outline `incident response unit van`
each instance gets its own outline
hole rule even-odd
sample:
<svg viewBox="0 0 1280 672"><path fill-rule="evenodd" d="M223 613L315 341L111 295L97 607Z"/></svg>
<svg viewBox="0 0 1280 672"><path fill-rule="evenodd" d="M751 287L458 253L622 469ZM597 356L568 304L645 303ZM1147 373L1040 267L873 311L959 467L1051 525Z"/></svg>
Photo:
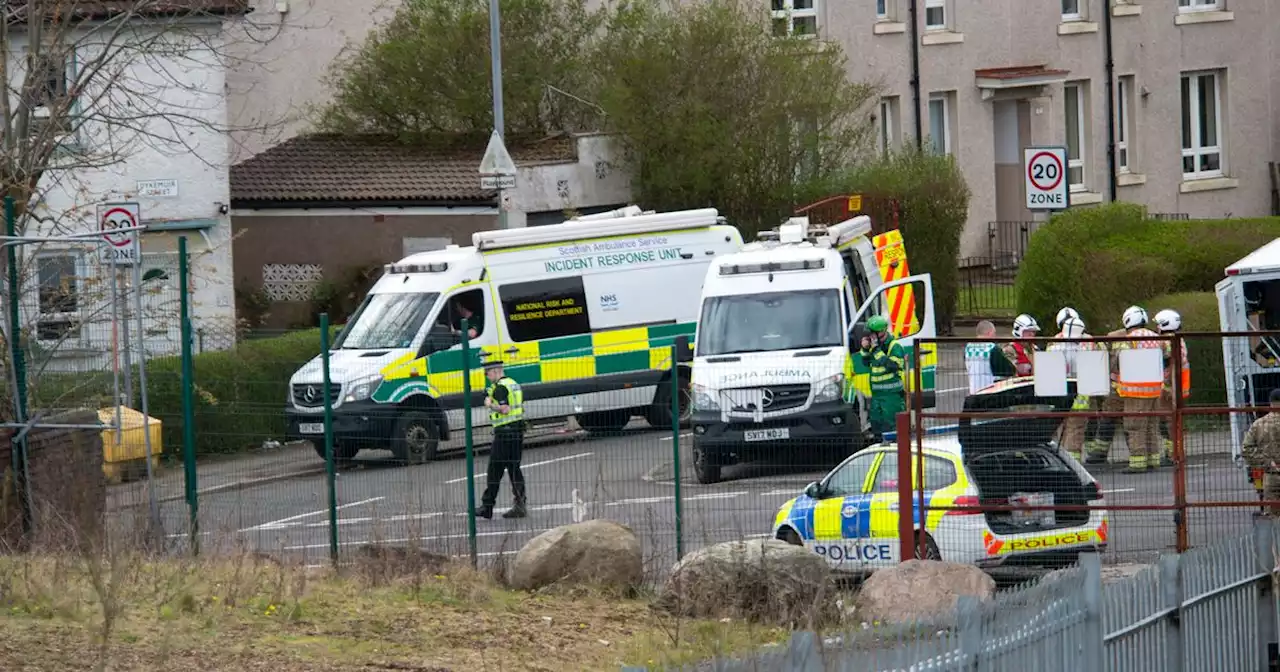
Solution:
<svg viewBox="0 0 1280 672"><path fill-rule="evenodd" d="M1255 332L1280 330L1280 238L1261 247L1225 269L1225 278L1216 285L1220 316L1220 329L1224 332ZM1280 388L1280 340L1272 337L1223 337L1222 343L1227 401L1229 407L1267 407L1272 389ZM1244 436L1255 417L1251 414L1231 413L1232 452L1235 462L1242 467L1241 448ZM1249 475L1257 490L1261 492L1261 472Z"/></svg>
<svg viewBox="0 0 1280 672"><path fill-rule="evenodd" d="M506 375L522 385L525 418L532 424L559 422L572 415L586 431L619 431L637 413L656 426L671 427L671 346L693 339L701 283L713 258L742 248L741 235L711 208L655 214L634 207L577 218L561 224L475 233L472 245L414 254L388 267L333 344L330 362L335 456L348 460L363 448L390 449L399 459L416 464L433 458L443 442L461 433L467 408L476 427L490 424L483 403L485 361L503 360ZM323 396L321 360L317 357L299 370L290 381L287 410L289 438L311 439L323 454ZM459 330L463 317L468 319L471 399L464 398L464 358Z"/></svg>
<svg viewBox="0 0 1280 672"><path fill-rule="evenodd" d="M905 349L907 366L913 365L915 340L936 336L932 288L929 275L909 276L900 232L894 230L872 237L870 218L862 215L830 227L811 225L806 217L795 218L738 252L718 257L706 271L692 370L692 436L695 473L701 483L719 481L722 466L758 458L784 456L787 443L827 443L851 453L871 440L861 432L870 389L869 370L856 353L870 316L884 315ZM935 396L936 344L920 344L922 404L932 408ZM907 375L910 390L915 376Z"/></svg>

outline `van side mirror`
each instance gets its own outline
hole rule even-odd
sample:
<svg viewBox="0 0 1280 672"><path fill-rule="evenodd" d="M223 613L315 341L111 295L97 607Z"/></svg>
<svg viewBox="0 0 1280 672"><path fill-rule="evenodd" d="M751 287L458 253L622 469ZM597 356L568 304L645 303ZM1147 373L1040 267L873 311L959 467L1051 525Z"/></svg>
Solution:
<svg viewBox="0 0 1280 672"><path fill-rule="evenodd" d="M804 494L812 499L820 499L822 494L823 488L818 482L811 482L804 489Z"/></svg>

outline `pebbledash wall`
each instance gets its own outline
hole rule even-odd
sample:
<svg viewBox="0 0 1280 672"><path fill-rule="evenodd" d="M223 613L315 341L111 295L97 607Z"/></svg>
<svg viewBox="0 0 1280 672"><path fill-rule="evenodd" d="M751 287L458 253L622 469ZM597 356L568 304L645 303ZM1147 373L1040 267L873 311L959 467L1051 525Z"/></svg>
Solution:
<svg viewBox="0 0 1280 672"><path fill-rule="evenodd" d="M207 33L200 38L207 46L188 51L180 61L165 62L166 57L156 52L124 67L132 86L154 86L163 92L145 129L152 138L132 137L87 121L76 138L67 140L91 151L114 145L118 159L113 165L46 173L31 212L46 222L27 235L97 231L97 207L104 202L138 202L143 223L152 229L141 238L143 270L165 269L168 279L152 280L143 289L145 348L150 355L176 354L179 350L178 236L187 235L191 261L192 318L197 330L234 338L235 319L230 220L227 213L230 200L227 141L220 129L226 126L224 66L216 54L223 23L217 19L191 20L185 29ZM37 335L37 349L42 349L45 369L85 371L111 366L113 338L110 304L110 266L99 263L99 250L94 246L53 242L21 248L29 264L23 275L23 323ZM74 310L54 313L39 300L41 285L47 289L60 285L77 294ZM171 126L163 115L168 112L198 119ZM175 143L165 144L156 138L176 138ZM91 120L93 110L82 113Z"/></svg>

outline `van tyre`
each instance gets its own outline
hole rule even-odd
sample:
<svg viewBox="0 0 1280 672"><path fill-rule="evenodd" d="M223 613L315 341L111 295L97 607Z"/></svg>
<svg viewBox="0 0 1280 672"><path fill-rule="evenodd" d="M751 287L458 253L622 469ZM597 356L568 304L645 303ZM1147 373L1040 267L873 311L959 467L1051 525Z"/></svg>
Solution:
<svg viewBox="0 0 1280 672"><path fill-rule="evenodd" d="M411 410L403 413L397 419L392 437L391 449L396 459L407 465L424 464L435 459L439 445L440 430L437 418L431 413L425 410Z"/></svg>
<svg viewBox="0 0 1280 672"><path fill-rule="evenodd" d="M699 444L695 442L692 449L693 459L693 468L697 482L705 485L718 483L721 479L721 465L712 461L704 449Z"/></svg>
<svg viewBox="0 0 1280 672"><path fill-rule="evenodd" d="M629 423L631 416L630 410L618 410L600 411L585 413L575 416L580 427L591 434L606 434L619 432Z"/></svg>
<svg viewBox="0 0 1280 672"><path fill-rule="evenodd" d="M335 442L333 448L334 458L335 462L340 464L351 461L359 451L358 447L346 444ZM311 442L320 460L326 460L326 451L323 439Z"/></svg>
<svg viewBox="0 0 1280 672"><path fill-rule="evenodd" d="M668 379L660 383L653 402L645 411L645 420L652 426L659 429L668 429L672 428L671 405L671 389L670 380ZM682 374L678 383L679 395L680 426L686 426L690 419L692 408L688 377Z"/></svg>

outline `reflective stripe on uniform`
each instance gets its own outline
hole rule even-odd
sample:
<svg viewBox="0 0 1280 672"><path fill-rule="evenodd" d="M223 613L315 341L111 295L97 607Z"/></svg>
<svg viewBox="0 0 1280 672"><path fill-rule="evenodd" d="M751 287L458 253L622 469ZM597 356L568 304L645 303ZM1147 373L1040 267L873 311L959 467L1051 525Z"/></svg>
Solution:
<svg viewBox="0 0 1280 672"><path fill-rule="evenodd" d="M1161 395L1163 382L1150 382L1128 381L1118 379L1116 389L1118 396L1127 398L1150 399L1158 399ZM1158 334L1148 329L1138 328L1128 332L1128 335L1135 337L1135 340L1122 342L1120 349L1150 349L1165 350L1164 342L1157 340ZM1117 376L1120 375L1120 368L1117 364Z"/></svg>
<svg viewBox="0 0 1280 672"><path fill-rule="evenodd" d="M509 412L501 413L494 405L489 416L491 424L495 428L514 423L522 419L523 415L523 395L520 385L509 377L503 377L488 388L488 398L495 401L493 394L499 384L508 389L508 399L506 403Z"/></svg>

